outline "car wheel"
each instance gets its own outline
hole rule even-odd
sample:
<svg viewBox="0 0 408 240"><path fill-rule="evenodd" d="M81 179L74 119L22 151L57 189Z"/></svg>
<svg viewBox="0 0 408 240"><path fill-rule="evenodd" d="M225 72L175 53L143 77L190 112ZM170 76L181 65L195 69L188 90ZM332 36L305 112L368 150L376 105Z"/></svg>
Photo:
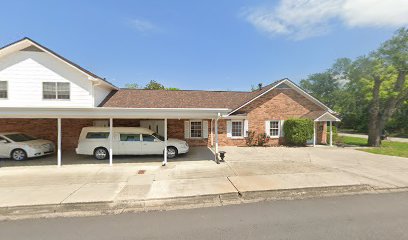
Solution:
<svg viewBox="0 0 408 240"><path fill-rule="evenodd" d="M108 150L106 148L102 148L102 147L100 148L96 148L94 151L94 155L95 159L100 160L104 160L108 158L109 154Z"/></svg>
<svg viewBox="0 0 408 240"><path fill-rule="evenodd" d="M11 155L11 159L16 160L14 161L19 161L26 160L27 158L27 154L24 150L20 149L16 149L12 151Z"/></svg>
<svg viewBox="0 0 408 240"><path fill-rule="evenodd" d="M177 148L173 147L168 147L167 150L167 157L170 159L174 158L178 155L178 151Z"/></svg>

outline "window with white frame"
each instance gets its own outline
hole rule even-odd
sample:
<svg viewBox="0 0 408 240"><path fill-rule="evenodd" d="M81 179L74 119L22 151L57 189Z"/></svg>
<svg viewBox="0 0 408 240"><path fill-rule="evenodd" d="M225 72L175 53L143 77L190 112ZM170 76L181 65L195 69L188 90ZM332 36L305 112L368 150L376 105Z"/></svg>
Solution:
<svg viewBox="0 0 408 240"><path fill-rule="evenodd" d="M70 83L56 82L43 82L43 99L52 100L69 100L70 98Z"/></svg>
<svg viewBox="0 0 408 240"><path fill-rule="evenodd" d="M202 121L191 121L190 124L190 137L193 138L201 138L202 136Z"/></svg>
<svg viewBox="0 0 408 240"><path fill-rule="evenodd" d="M270 121L270 137L279 137L280 131L280 121L274 120L272 121Z"/></svg>
<svg viewBox="0 0 408 240"><path fill-rule="evenodd" d="M234 137L243 137L243 121L239 120L237 121L232 121L231 124L231 136Z"/></svg>
<svg viewBox="0 0 408 240"><path fill-rule="evenodd" d="M7 99L8 97L8 92L7 81L0 81L0 99Z"/></svg>

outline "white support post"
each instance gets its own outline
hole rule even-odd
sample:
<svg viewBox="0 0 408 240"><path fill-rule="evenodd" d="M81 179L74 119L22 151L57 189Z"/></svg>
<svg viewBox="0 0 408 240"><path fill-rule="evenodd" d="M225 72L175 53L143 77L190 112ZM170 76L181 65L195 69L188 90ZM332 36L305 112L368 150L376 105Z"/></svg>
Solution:
<svg viewBox="0 0 408 240"><path fill-rule="evenodd" d="M165 118L164 121L164 159L162 165L163 166L165 166L167 163L167 147L168 143L167 130L167 118Z"/></svg>
<svg viewBox="0 0 408 240"><path fill-rule="evenodd" d="M113 164L113 118L110 118L109 121L110 125L109 123L109 165L112 166Z"/></svg>
<svg viewBox="0 0 408 240"><path fill-rule="evenodd" d="M58 134L57 139L57 163L58 167L61 167L62 163L62 152L61 147L62 149L62 143L61 138L62 140L61 125L61 118L58 118L57 121L57 130Z"/></svg>
<svg viewBox="0 0 408 240"><path fill-rule="evenodd" d="M213 123L214 119L211 119L210 124L210 143L212 148L214 145L214 138L213 134L214 136L213 127Z"/></svg>
<svg viewBox="0 0 408 240"><path fill-rule="evenodd" d="M330 146L334 146L332 144L333 137L332 130L332 126L333 124L331 120L330 123Z"/></svg>
<svg viewBox="0 0 408 240"><path fill-rule="evenodd" d="M317 145L316 144L316 123L314 120L313 125L313 146Z"/></svg>
<svg viewBox="0 0 408 240"><path fill-rule="evenodd" d="M215 151L216 155L217 155L219 151L218 147L219 149L218 142L218 119L219 118L215 119Z"/></svg>

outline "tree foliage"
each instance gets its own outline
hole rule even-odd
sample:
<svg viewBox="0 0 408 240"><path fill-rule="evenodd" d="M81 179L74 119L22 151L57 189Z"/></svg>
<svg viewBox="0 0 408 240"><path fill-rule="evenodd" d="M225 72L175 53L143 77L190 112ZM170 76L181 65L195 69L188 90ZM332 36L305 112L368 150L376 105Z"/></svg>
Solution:
<svg viewBox="0 0 408 240"><path fill-rule="evenodd" d="M131 89L139 89L156 90L180 90L179 88L171 87L166 87L162 84L154 80L150 80L144 87L136 83L129 83L125 84L125 87Z"/></svg>
<svg viewBox="0 0 408 240"><path fill-rule="evenodd" d="M406 122L408 122L408 111L403 110L407 108L408 94L408 80L406 80L408 71L408 29L402 28L396 32L392 38L385 42L376 50L364 56L359 57L355 60L345 59L339 59L327 70L321 73L311 74L308 78L301 81L301 86L321 100L334 110L338 112L342 115L342 127L349 128L369 133L369 145L376 146L380 145L380 137L385 127L401 133L406 130Z"/></svg>

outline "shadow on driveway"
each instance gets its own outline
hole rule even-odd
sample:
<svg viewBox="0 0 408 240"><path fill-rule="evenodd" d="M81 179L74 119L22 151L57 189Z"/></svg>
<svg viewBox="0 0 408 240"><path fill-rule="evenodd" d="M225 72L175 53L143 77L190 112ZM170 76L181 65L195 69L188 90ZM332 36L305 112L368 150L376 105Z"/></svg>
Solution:
<svg viewBox="0 0 408 240"><path fill-rule="evenodd" d="M0 158L0 167L10 167L33 166L38 166L57 165L57 158L56 154L53 155L29 159L24 161L16 161L9 159ZM205 147L191 147L189 153L180 155L174 159L168 159L168 162L191 161L214 161L214 154L209 148ZM64 151L62 155L62 165L94 164L109 164L109 160L97 160L92 157L94 156L78 155L73 151ZM138 156L132 155L122 155L118 156L113 156L113 164L122 163L145 163L154 162L161 163L163 160L163 155Z"/></svg>

